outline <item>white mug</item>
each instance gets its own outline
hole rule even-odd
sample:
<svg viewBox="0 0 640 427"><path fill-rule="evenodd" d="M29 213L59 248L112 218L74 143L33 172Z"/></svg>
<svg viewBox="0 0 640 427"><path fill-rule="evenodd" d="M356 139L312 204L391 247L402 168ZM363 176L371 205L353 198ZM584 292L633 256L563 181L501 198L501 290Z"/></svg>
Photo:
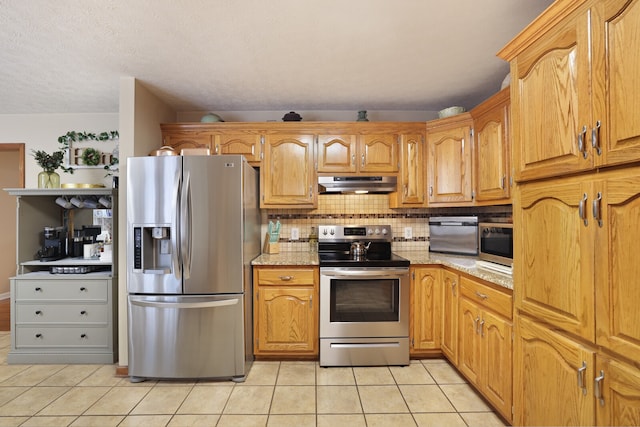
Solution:
<svg viewBox="0 0 640 427"><path fill-rule="evenodd" d="M58 205L66 209L71 209L74 207L72 203L64 197L60 196L55 201Z"/></svg>
<svg viewBox="0 0 640 427"><path fill-rule="evenodd" d="M71 198L70 202L74 205L79 208L83 208L84 206L84 202L82 198L80 197L75 196Z"/></svg>

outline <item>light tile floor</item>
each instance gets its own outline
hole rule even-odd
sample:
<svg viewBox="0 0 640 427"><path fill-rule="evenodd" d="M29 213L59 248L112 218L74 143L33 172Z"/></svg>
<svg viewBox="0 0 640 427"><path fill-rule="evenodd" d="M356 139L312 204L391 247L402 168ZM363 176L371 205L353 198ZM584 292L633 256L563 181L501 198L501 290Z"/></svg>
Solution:
<svg viewBox="0 0 640 427"><path fill-rule="evenodd" d="M315 362L255 362L245 382L236 384L230 381L150 381L133 384L126 378L116 377L114 365L7 365L6 358L10 344L9 332L0 332L0 426L277 426L383 427L402 426L504 426L503 422L444 359L413 361L408 367L322 368Z"/></svg>

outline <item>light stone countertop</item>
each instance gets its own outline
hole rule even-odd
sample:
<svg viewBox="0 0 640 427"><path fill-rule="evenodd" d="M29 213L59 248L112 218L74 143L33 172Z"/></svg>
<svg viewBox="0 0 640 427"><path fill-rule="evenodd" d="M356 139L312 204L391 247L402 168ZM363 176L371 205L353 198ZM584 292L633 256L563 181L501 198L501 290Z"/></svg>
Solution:
<svg viewBox="0 0 640 427"><path fill-rule="evenodd" d="M459 271L484 280L508 289L513 289L513 280L511 276L475 267L476 263L477 257L459 256L434 253L423 251L394 251L396 254L409 260L412 265L442 265L453 268ZM252 261L252 266L262 266L303 265L314 266L319 265L318 257L317 253L305 252L282 252L278 254L261 254Z"/></svg>

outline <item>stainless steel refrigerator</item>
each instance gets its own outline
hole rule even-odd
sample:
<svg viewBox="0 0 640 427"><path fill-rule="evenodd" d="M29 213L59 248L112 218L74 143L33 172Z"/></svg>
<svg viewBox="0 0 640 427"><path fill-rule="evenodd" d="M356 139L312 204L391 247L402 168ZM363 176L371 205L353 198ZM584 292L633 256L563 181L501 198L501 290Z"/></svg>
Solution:
<svg viewBox="0 0 640 427"><path fill-rule="evenodd" d="M147 378L228 378L243 382L253 359L251 262L260 252L260 219L257 172L239 155L216 156L166 156L129 158L127 166L127 264L129 364L128 371L132 381L141 381Z"/></svg>

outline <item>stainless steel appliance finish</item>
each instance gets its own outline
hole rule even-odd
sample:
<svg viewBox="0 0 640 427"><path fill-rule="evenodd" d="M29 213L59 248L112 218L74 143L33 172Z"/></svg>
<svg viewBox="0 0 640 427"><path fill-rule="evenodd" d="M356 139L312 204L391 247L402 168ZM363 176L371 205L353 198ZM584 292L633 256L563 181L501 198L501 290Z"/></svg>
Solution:
<svg viewBox="0 0 640 427"><path fill-rule="evenodd" d="M429 252L435 252L464 255L478 255L478 216L449 216L447 217L431 217L429 220Z"/></svg>
<svg viewBox="0 0 640 427"><path fill-rule="evenodd" d="M147 378L230 378L241 382L248 372L252 359L251 260L260 253L260 219L256 172L242 156L151 156L128 159L127 219L128 237L127 266L129 354L128 372L133 382Z"/></svg>
<svg viewBox="0 0 640 427"><path fill-rule="evenodd" d="M504 222L483 222L479 224L478 232L480 248L479 249L479 257L480 259L512 267L513 263L513 224Z"/></svg>
<svg viewBox="0 0 640 427"><path fill-rule="evenodd" d="M388 193L397 191L397 177L393 176L319 176L318 181L319 193Z"/></svg>
<svg viewBox="0 0 640 427"><path fill-rule="evenodd" d="M320 366L354 366L409 365L409 261L391 253L391 227L387 225L369 226L319 226L320 285ZM369 248L364 255L354 254L351 249L353 242L361 242Z"/></svg>

